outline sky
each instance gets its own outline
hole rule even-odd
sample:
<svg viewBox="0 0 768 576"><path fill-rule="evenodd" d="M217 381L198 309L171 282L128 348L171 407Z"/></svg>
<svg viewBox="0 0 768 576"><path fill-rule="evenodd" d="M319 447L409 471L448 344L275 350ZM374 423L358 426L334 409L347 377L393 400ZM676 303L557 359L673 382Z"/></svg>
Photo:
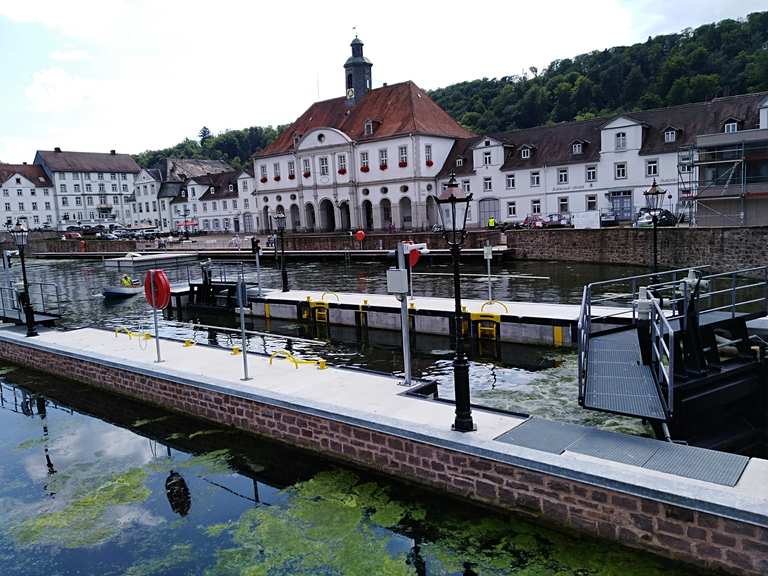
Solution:
<svg viewBox="0 0 768 576"><path fill-rule="evenodd" d="M424 0L352 1L121 0L0 0L0 162L31 162L37 149L137 152L171 146L187 137L194 138L204 124L215 134L228 130L293 122L313 101L344 95L343 63L351 52L349 44L356 32L365 44L365 55L373 62L373 85L411 80L426 90L477 78L520 74L531 66L543 68L551 61L598 49L644 41L650 35L676 32L686 28L766 9L765 0L505 0L480 3Z"/></svg>

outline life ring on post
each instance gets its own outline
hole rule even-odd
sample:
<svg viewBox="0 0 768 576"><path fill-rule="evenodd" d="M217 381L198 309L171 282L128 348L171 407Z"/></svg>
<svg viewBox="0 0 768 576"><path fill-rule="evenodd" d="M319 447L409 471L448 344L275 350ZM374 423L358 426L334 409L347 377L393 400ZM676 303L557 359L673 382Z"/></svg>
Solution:
<svg viewBox="0 0 768 576"><path fill-rule="evenodd" d="M152 269L147 271L144 282L144 287L145 297L148 303L154 308L159 310L163 310L169 305L171 297L171 286L166 274L163 270ZM154 294L151 292L154 286Z"/></svg>

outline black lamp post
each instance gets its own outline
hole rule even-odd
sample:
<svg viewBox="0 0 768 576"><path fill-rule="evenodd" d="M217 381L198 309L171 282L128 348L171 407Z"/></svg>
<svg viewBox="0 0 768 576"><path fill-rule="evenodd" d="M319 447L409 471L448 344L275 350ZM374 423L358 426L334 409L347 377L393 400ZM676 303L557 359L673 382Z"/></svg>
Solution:
<svg viewBox="0 0 768 576"><path fill-rule="evenodd" d="M14 228L9 228L9 231L19 252L22 270L23 284L23 291L19 296L19 300L25 317L25 321L27 329L27 337L37 336L38 334L35 329L34 311L30 301L28 280L27 278L24 253L28 240L29 231L18 219Z"/></svg>
<svg viewBox="0 0 768 576"><path fill-rule="evenodd" d="M456 405L453 429L462 432L468 432L476 430L471 413L470 397L469 368L463 346L461 292L460 281L460 255L461 247L466 236L466 223L472 194L465 195L459 188L454 172L451 172L447 188L435 197L443 227L443 233L451 252L453 263L454 296L455 304L455 334L456 354L454 362L454 381Z"/></svg>
<svg viewBox="0 0 768 576"><path fill-rule="evenodd" d="M644 194L647 206L649 208L652 219L653 235L653 270L654 274L658 272L657 232L659 211L662 203L665 192L659 189L654 178L652 185Z"/></svg>
<svg viewBox="0 0 768 576"><path fill-rule="evenodd" d="M286 216L284 212L276 212L275 217L280 239L281 251L281 269L282 291L285 292L289 291L287 270L286 265L285 254L284 235L286 224Z"/></svg>

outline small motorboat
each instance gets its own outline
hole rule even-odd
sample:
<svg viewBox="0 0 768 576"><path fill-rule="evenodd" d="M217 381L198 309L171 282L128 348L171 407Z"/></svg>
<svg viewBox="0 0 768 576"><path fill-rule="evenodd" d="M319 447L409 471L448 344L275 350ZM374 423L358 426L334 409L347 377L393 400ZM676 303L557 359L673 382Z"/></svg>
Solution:
<svg viewBox="0 0 768 576"><path fill-rule="evenodd" d="M108 286L103 288L102 293L105 298L128 298L144 292L144 287L140 284L135 284L131 286Z"/></svg>

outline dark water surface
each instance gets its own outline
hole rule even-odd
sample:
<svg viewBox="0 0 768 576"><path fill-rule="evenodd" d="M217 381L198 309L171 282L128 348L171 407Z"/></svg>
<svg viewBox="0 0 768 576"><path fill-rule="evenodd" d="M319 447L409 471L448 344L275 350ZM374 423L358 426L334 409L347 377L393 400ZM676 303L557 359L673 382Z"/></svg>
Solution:
<svg viewBox="0 0 768 576"><path fill-rule="evenodd" d="M483 344L481 348L469 346L472 397L474 403L560 420L642 435L649 435L651 430L639 421L581 409L577 403L576 356L572 351L525 345L502 344L499 348ZM30 266L30 279L56 283L66 300L63 306L63 327L98 326L110 329L126 327L134 331L152 330L152 317L142 295L114 303L105 302L101 294L103 286L118 283L119 275L99 261L33 261ZM297 353L326 358L331 364L361 367L400 375L403 364L400 333L371 330L363 342L354 328L331 326L318 335L301 323L259 319L247 319L251 329L320 340L316 345L293 341L288 345ZM493 282L494 297L500 299L555 303L580 303L584 285L593 281L643 273L645 268L572 263L523 261L494 265L493 274L522 274L549 277L545 280L499 278ZM298 289L385 293L387 261L355 262L349 265L338 262L297 262L290 262L290 285ZM453 398L453 342L447 337L419 334L413 336L413 373L416 378L438 382L441 397ZM161 333L165 336L229 346L242 345L235 333L211 334L204 330L194 330L186 323L192 321L209 325L237 327L238 320L233 313L185 314L184 323L166 319L161 320ZM452 276L416 276L414 280L414 295L419 296L452 296ZM487 298L487 279L467 277L462 280L462 296L469 298ZM287 347L285 338L255 337L248 341L249 349L270 352ZM199 265L167 269L171 280L187 281L188 275L199 278ZM262 268L262 283L267 289L280 287L279 270L271 265ZM417 272L450 273L448 262L435 265L419 264ZM214 263L214 278L221 274L236 275L238 267ZM462 273L477 274L485 272L484 263L477 262L462 266ZM247 263L244 267L249 280L256 280L255 264Z"/></svg>
<svg viewBox="0 0 768 576"><path fill-rule="evenodd" d="M148 576L152 575L261 576L306 575L373 576L381 575L674 576L697 574L693 569L606 543L549 530L516 517L496 513L383 478L373 476L238 432L109 395L75 383L7 366L0 369L0 569L3 576L100 575Z"/></svg>

